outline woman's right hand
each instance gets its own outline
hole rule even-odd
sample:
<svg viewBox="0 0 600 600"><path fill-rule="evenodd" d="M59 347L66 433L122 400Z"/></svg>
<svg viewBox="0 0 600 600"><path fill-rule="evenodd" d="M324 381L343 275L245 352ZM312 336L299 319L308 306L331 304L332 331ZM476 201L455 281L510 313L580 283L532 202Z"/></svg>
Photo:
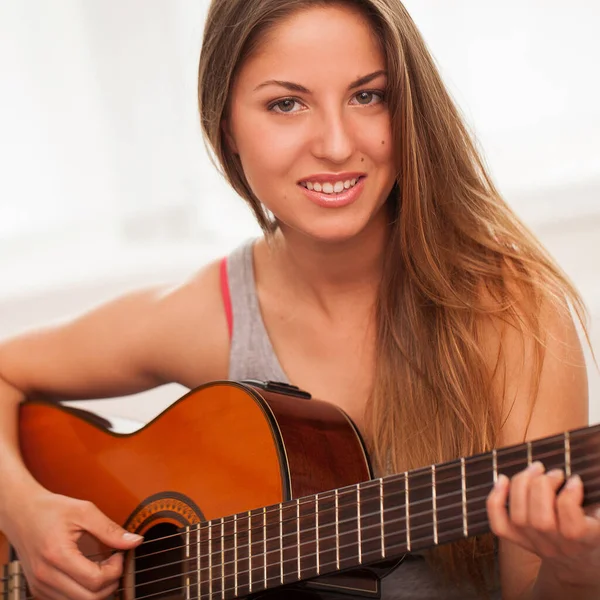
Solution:
<svg viewBox="0 0 600 600"><path fill-rule="evenodd" d="M93 503L52 493L42 488L37 488L35 494L28 494L16 509L11 511L9 524L5 526L5 533L16 551L34 598L41 600L100 600L106 598L117 589L123 568L123 552L115 552L108 558L98 562L88 558L81 552L78 542L86 532L111 549L124 551L132 549L141 543L143 538L130 533L104 515Z"/></svg>

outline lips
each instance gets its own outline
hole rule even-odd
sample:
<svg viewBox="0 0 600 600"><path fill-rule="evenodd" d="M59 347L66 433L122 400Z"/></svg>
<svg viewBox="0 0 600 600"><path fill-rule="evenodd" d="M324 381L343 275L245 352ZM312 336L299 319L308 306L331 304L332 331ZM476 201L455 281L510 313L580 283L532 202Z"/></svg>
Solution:
<svg viewBox="0 0 600 600"><path fill-rule="evenodd" d="M363 191L366 177L359 175L355 184L348 187L344 187L343 191L336 193L328 193L322 190L314 190L314 183L320 184L320 182L312 180L299 182L299 186L307 197L313 202L319 206L326 208L339 208L347 206L355 202ZM332 186L331 179L328 179L322 184ZM309 189L307 184L313 182L313 190Z"/></svg>

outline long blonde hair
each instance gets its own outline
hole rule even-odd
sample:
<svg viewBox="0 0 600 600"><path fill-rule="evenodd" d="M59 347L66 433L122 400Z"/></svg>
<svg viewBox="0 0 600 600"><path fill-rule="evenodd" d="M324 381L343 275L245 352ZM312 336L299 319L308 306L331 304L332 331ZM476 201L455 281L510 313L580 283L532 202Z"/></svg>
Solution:
<svg viewBox="0 0 600 600"><path fill-rule="evenodd" d="M492 400L494 370L482 353L481 323L491 316L498 317L535 339L532 404L540 376L545 348L538 310L549 302L567 312L571 303L582 323L586 312L577 291L526 227L521 223L499 195L411 17L398 0L213 0L207 18L199 67L198 94L203 133L226 178L251 207L266 234L274 227L246 180L239 159L227 149L220 124L227 114L229 93L237 71L260 42L266 31L291 13L312 6L344 5L360 9L372 26L385 52L389 82L386 93L397 157L397 181L389 197L390 236L377 306L377 357L373 391L368 406L368 441L374 462L380 471L400 471L489 450L497 445L500 426L499 402ZM438 548L431 556L456 578L466 572L474 584L482 590L493 558L491 535Z"/></svg>

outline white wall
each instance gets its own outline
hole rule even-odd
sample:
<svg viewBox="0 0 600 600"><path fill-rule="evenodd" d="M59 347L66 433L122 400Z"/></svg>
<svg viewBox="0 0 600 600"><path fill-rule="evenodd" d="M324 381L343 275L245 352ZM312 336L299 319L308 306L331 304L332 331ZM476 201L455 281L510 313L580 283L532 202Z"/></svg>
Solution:
<svg viewBox="0 0 600 600"><path fill-rule="evenodd" d="M0 3L0 230L0 337L75 313L129 288L153 282L179 279L258 230L249 213L213 170L202 144L196 111L196 66L207 0L122 0L115 2L16 0ZM593 343L600 354L600 140L600 79L595 75L600 61L600 3L587 0L506 0L502 3L473 0L406 0L405 4L421 28L451 90L476 133L498 185L514 208L539 235L582 291L591 313ZM108 409L124 416L153 416L178 390L161 390L132 402L101 401ZM590 363L591 420L600 422L600 376Z"/></svg>

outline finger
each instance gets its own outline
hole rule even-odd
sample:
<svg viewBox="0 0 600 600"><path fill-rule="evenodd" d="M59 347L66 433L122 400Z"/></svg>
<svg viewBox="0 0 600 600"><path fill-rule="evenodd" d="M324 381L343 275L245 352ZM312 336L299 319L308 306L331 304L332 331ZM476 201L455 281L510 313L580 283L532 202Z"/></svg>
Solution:
<svg viewBox="0 0 600 600"><path fill-rule="evenodd" d="M58 591L58 598L64 599L69 597L69 600L103 600L109 597L119 586L119 581L113 581L106 585L96 590L90 590L62 572L57 569L53 577L52 589Z"/></svg>
<svg viewBox="0 0 600 600"><path fill-rule="evenodd" d="M578 542L586 545L597 546L600 540L600 522L595 518L586 515L582 507L584 492L582 481L579 475L573 475L559 494L557 500L557 512L559 527L562 536L572 542Z"/></svg>
<svg viewBox="0 0 600 600"><path fill-rule="evenodd" d="M126 550L132 549L138 545L143 541L143 537L133 533L129 532L103 514L94 504L85 502L81 510L77 524L81 530L89 532L100 541L113 549Z"/></svg>
<svg viewBox="0 0 600 600"><path fill-rule="evenodd" d="M500 474L494 487L488 496L486 504L490 526L493 533L500 538L509 540L522 546L531 551L535 551L527 538L522 535L512 523L506 507L511 483L506 475Z"/></svg>
<svg viewBox="0 0 600 600"><path fill-rule="evenodd" d="M531 480L542 475L544 471L544 467L541 462L536 461L512 478L510 488L509 505L510 519L515 526L523 530L527 528L531 525L530 520L529 497Z"/></svg>
<svg viewBox="0 0 600 600"><path fill-rule="evenodd" d="M528 501L528 518L531 528L527 533L540 555L547 557L556 556L559 552L561 538L558 526L558 521L556 507L556 492L565 479L562 470L551 470L547 475L535 476L530 479Z"/></svg>
<svg viewBox="0 0 600 600"><path fill-rule="evenodd" d="M71 600L100 600L109 597L118 587L118 581L112 582L108 585L94 591L85 588L64 573L58 569L46 564L45 568L38 575L32 582L31 589L36 600L63 600L68 597Z"/></svg>
<svg viewBox="0 0 600 600"><path fill-rule="evenodd" d="M67 576L84 588L92 592L96 592L111 586L118 581L122 574L123 560L123 554L119 552L114 554L107 559L101 562L95 562L82 555L75 544L70 550L66 551L60 563L55 564Z"/></svg>

